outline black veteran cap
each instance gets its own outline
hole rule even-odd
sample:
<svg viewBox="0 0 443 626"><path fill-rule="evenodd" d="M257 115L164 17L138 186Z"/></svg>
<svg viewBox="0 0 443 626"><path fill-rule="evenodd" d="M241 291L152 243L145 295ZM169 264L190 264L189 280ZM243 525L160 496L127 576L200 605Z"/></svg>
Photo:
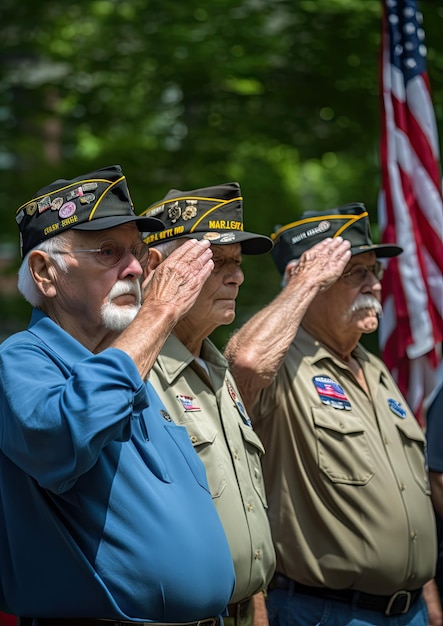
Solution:
<svg viewBox="0 0 443 626"><path fill-rule="evenodd" d="M333 238L340 236L351 242L351 254L354 255L373 250L377 257L384 258L398 256L403 249L395 244L374 244L371 237L369 218L364 203L350 203L340 207L320 212L311 211L303 213L299 220L277 228L271 236L274 241L274 247L272 251L273 258L281 274L283 274L287 263L293 259L297 259L307 250L319 242L329 237Z"/></svg>
<svg viewBox="0 0 443 626"><path fill-rule="evenodd" d="M72 228L80 230L103 230L134 221L141 232L162 230L165 225L158 219L150 218L142 218L134 213L133 206L125 178L119 165L114 165L68 180L60 179L39 190L32 199L17 209L16 218L20 232L22 258L33 248L45 240Z"/></svg>
<svg viewBox="0 0 443 626"><path fill-rule="evenodd" d="M244 231L243 216L243 201L239 184L234 182L188 191L170 190L162 200L150 206L142 215L157 216L166 223L166 229L149 235L144 241L149 245L154 245L173 239L184 237L209 240L214 244L227 244L240 243L243 254L263 254L268 252L272 249L273 243L269 237Z"/></svg>

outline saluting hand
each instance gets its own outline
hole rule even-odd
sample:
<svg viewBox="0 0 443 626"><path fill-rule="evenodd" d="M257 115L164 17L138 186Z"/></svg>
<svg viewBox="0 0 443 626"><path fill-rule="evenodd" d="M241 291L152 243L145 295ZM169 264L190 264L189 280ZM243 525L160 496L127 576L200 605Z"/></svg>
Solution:
<svg viewBox="0 0 443 626"><path fill-rule="evenodd" d="M298 278L297 282L302 279L318 285L322 292L334 284L342 274L351 257L350 248L350 242L340 237L326 239L318 243L308 250L303 253L300 259L289 263L286 268L285 277L289 286L292 277L297 276Z"/></svg>
<svg viewBox="0 0 443 626"><path fill-rule="evenodd" d="M204 284L214 268L213 256L209 241L191 239L184 243L175 250L152 271L147 276L141 285L147 307L157 304L172 304L176 309L177 320L184 316L194 303L198 296Z"/></svg>

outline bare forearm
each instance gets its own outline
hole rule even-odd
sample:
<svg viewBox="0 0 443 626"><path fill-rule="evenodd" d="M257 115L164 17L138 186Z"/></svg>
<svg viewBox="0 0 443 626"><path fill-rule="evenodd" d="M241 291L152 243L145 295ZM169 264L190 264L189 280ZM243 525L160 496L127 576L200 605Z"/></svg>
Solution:
<svg viewBox="0 0 443 626"><path fill-rule="evenodd" d="M225 354L244 400L248 406L259 391L271 384L283 361L288 349L296 334L308 306L318 291L318 286L314 284L309 284L301 278L294 276L283 291L267 306L255 315L238 330L230 339L226 347Z"/></svg>
<svg viewBox="0 0 443 626"><path fill-rule="evenodd" d="M177 312L169 306L165 305L157 305L153 303L150 307L140 311L135 321L113 342L112 347L119 348L125 352L131 357L138 369L142 379L146 379L152 367L166 340L173 329L177 321Z"/></svg>
<svg viewBox="0 0 443 626"><path fill-rule="evenodd" d="M339 237L322 241L305 252L298 261L289 262L285 272L286 286L278 296L266 307L247 322L228 342L225 353L243 398L249 408L260 390L271 384L283 361L289 347L295 336L307 309L319 291L327 289L339 278L350 257L350 243Z"/></svg>

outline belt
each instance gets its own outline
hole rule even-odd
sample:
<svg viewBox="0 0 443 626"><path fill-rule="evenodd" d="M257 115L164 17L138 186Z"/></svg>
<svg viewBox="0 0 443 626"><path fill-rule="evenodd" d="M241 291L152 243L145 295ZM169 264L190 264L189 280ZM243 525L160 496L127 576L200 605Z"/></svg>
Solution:
<svg viewBox="0 0 443 626"><path fill-rule="evenodd" d="M227 608L229 617L234 618L236 624L241 620L246 619L252 607L252 599L251 597L237 603L229 604Z"/></svg>
<svg viewBox="0 0 443 626"><path fill-rule="evenodd" d="M421 596L422 592L422 588L410 591L408 590L400 590L391 595L378 595L366 593L349 589L333 589L304 585L295 581L280 573L276 573L273 578L268 589L281 589L331 600L353 604L359 608L384 612L385 615L390 616L406 614L409 610Z"/></svg>
<svg viewBox="0 0 443 626"><path fill-rule="evenodd" d="M53 617L49 618L43 617L19 617L19 626L125 626L129 624L141 626L217 626L219 622L219 617L210 617L207 619L202 619L197 622L130 622L122 620L118 621L106 619L98 619L78 618L68 619Z"/></svg>

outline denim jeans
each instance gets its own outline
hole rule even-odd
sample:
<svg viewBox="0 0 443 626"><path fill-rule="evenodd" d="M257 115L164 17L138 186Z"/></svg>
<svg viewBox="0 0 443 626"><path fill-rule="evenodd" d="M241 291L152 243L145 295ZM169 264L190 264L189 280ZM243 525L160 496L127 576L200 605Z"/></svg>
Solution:
<svg viewBox="0 0 443 626"><path fill-rule="evenodd" d="M385 616L382 612L358 608L352 604L328 599L319 598L285 590L275 589L269 591L266 602L270 626L428 626L427 611L424 601L421 597L405 615Z"/></svg>

